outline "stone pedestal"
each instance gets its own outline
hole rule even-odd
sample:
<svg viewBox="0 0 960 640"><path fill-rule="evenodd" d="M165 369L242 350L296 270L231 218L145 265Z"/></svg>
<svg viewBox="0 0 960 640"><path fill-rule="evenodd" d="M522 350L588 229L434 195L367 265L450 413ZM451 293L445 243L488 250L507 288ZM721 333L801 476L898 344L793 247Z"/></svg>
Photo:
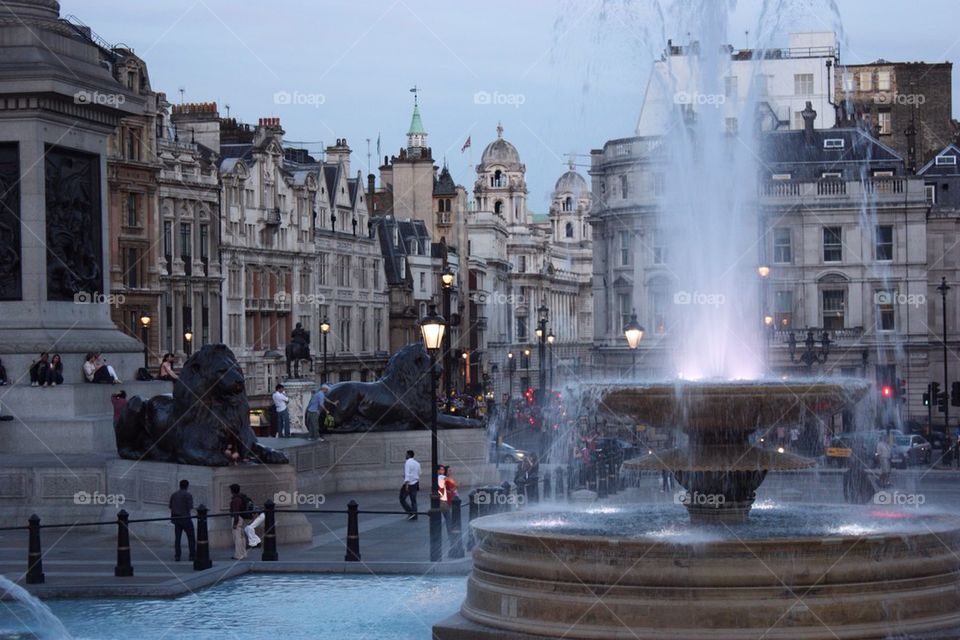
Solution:
<svg viewBox="0 0 960 640"><path fill-rule="evenodd" d="M182 479L188 479L195 506L202 504L208 508L208 525L211 547L223 548L232 546L231 519L228 515L230 498L229 486L235 482L260 507L268 499L284 504L285 499L277 494L292 495L297 489L297 475L292 465L246 465L223 467L206 467L153 462L140 462L116 459L106 464L106 486L108 495L124 497L123 508L129 512L131 519L162 517L169 516L168 501ZM278 512L276 526L278 544L305 543L312 539L312 528L304 514ZM131 523L131 533L140 538L168 542L172 541L173 527L167 522Z"/></svg>
<svg viewBox="0 0 960 640"><path fill-rule="evenodd" d="M303 434L307 433L305 421L305 414L306 408L314 391L319 387L313 380L299 379L292 379L283 382L286 394L290 400L288 405L291 427L291 434L298 433Z"/></svg>

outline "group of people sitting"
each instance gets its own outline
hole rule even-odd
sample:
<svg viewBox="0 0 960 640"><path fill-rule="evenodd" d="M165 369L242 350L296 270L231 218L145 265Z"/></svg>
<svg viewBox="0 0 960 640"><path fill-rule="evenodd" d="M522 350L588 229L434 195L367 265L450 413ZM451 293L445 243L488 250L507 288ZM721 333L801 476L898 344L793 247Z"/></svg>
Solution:
<svg viewBox="0 0 960 640"><path fill-rule="evenodd" d="M29 369L29 374L31 386L36 387L53 387L59 384L63 384L63 366L60 354L53 354L52 359L46 351L40 354L38 360L33 363Z"/></svg>
<svg viewBox="0 0 960 640"><path fill-rule="evenodd" d="M51 355L44 351L30 366L28 371L31 387L53 387L64 383L63 364L60 354ZM86 354L82 369L84 380L89 383L120 384L121 380L112 366L108 364L102 354L98 352L90 352ZM178 380L178 375L174 370L175 356L171 353L165 353L162 359L159 372L159 379L172 382ZM0 386L11 384L8 378L6 370L0 360Z"/></svg>

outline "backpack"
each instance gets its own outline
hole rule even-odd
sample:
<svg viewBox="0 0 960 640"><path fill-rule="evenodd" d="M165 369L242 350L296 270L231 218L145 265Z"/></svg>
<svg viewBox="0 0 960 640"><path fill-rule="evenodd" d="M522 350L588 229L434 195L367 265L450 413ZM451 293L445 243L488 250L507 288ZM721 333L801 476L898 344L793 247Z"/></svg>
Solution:
<svg viewBox="0 0 960 640"><path fill-rule="evenodd" d="M242 512L243 514L252 516L256 511L256 507L254 501L250 497L245 494L241 493L240 495L242 502Z"/></svg>
<svg viewBox="0 0 960 640"><path fill-rule="evenodd" d="M147 368L142 367L137 370L135 378L139 381L151 381L154 379L152 375Z"/></svg>

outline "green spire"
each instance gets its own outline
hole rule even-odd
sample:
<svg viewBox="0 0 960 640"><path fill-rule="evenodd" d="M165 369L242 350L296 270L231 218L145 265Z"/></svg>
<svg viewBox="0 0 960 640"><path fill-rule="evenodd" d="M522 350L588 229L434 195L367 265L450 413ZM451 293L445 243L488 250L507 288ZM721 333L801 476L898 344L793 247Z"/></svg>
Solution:
<svg viewBox="0 0 960 640"><path fill-rule="evenodd" d="M415 105L409 130L407 133L408 136L413 135L425 135L426 133L421 118L418 105L416 103Z"/></svg>

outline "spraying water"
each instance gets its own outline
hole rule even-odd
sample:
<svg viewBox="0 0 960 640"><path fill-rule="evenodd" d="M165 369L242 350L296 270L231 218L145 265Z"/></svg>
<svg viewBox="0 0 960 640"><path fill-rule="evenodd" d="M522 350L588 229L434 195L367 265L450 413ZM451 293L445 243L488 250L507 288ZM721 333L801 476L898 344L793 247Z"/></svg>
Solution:
<svg viewBox="0 0 960 640"><path fill-rule="evenodd" d="M0 575L0 611L4 611L4 616L0 617L0 621L8 619L12 622L10 629L5 622L0 626L0 638L12 637L17 638L34 638L38 640L69 640L73 638L60 621L52 612L48 606L15 583ZM24 631L30 635L23 636Z"/></svg>

